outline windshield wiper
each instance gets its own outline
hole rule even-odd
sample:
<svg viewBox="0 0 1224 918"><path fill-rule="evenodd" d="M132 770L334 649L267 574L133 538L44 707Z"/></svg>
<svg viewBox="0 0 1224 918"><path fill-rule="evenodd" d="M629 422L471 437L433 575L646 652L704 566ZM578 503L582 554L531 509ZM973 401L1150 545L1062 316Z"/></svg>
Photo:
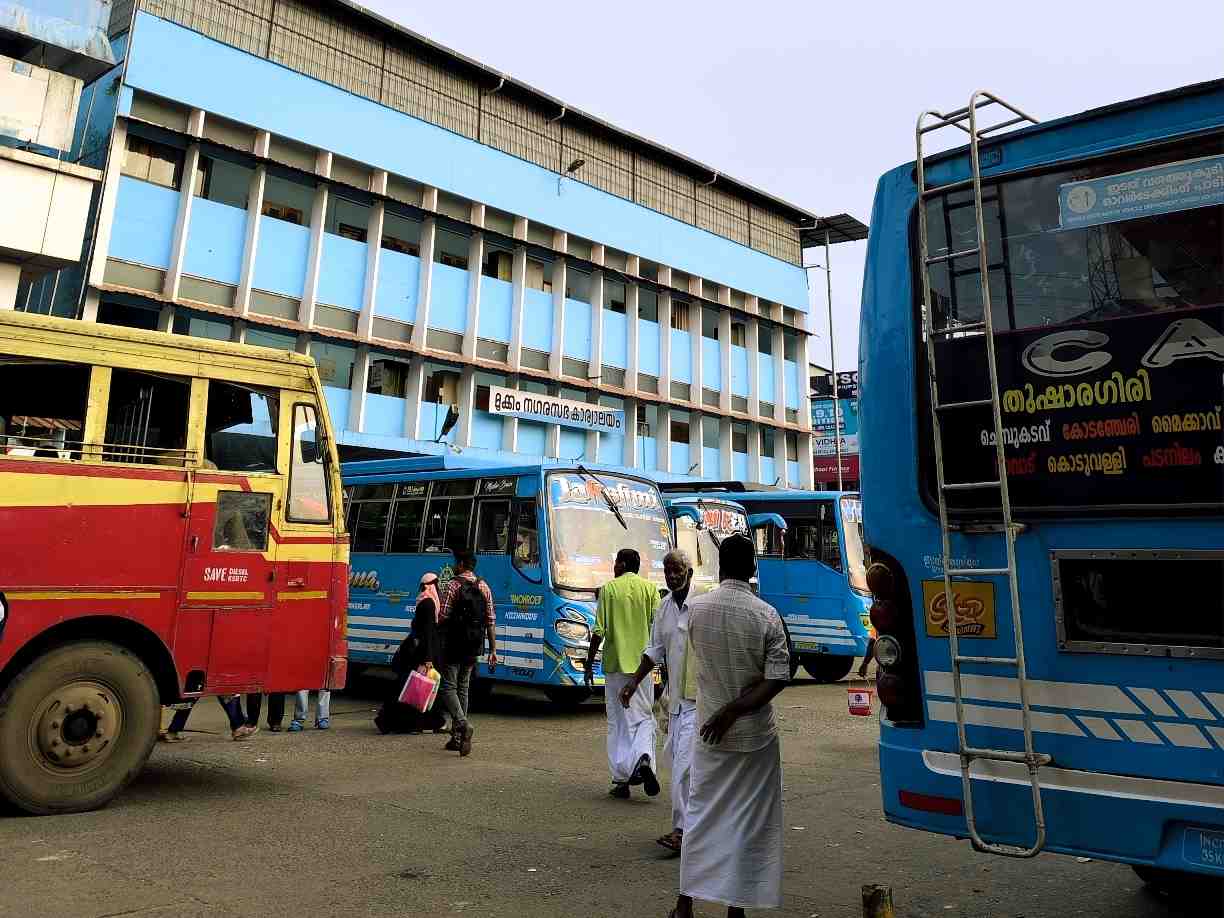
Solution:
<svg viewBox="0 0 1224 918"><path fill-rule="evenodd" d="M582 465L578 463L577 468L580 474L592 481L596 482L600 487L600 493L609 509L612 511L618 521L627 532L628 525L617 505L610 497L607 492L607 488L606 484L596 476L591 473Z"/></svg>

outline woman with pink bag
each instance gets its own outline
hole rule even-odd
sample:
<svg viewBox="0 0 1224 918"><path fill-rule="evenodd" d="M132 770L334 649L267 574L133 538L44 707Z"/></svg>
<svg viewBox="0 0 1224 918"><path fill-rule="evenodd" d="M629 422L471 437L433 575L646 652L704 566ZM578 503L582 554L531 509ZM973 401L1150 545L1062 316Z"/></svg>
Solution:
<svg viewBox="0 0 1224 918"><path fill-rule="evenodd" d="M414 671L426 676L441 658L441 639L437 618L440 603L437 574L430 572L422 575L410 632L392 659L391 666L397 677L386 700L375 717L374 722L380 733L406 733L417 734L429 730L438 733L442 732L445 721L440 706L436 705L424 713L409 705L401 703L399 698L406 681Z"/></svg>

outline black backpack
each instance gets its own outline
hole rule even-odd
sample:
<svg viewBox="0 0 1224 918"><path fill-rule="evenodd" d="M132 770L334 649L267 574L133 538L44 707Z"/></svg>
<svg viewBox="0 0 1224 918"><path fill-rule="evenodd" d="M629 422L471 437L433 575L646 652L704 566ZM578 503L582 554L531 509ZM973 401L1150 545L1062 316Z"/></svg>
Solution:
<svg viewBox="0 0 1224 918"><path fill-rule="evenodd" d="M481 587L483 582L478 578L471 580L460 578L459 586L450 605L447 620L447 634L446 645L450 662L457 662L482 655L487 629L487 603Z"/></svg>

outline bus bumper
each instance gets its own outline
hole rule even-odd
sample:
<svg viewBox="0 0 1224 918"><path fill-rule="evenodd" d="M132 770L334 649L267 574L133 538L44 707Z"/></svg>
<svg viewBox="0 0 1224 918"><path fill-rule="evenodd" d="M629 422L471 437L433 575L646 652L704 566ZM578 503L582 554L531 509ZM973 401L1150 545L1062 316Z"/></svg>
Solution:
<svg viewBox="0 0 1224 918"><path fill-rule="evenodd" d="M1224 786L1169 781L1058 768L1055 764L1042 769L1042 796L1047 827L1047 851L1224 877ZM884 735L879 746L883 803L887 820L900 825L963 838L967 835L957 754L894 744ZM1033 810L1026 769L981 762L982 777L973 779L973 802L978 832L986 841L1028 846L1034 838ZM884 726L885 735L909 732Z"/></svg>

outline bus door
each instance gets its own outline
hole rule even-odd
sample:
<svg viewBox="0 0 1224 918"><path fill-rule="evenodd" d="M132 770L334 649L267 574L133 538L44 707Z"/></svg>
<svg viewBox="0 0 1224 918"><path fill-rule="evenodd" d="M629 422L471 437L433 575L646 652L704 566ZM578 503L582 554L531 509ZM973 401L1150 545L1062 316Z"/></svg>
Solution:
<svg viewBox="0 0 1224 918"><path fill-rule="evenodd" d="M511 587L510 546L512 523L512 507L517 484L517 477L482 478L479 483L476 503L474 548L479 557L477 573L490 587L500 621L503 612L509 608Z"/></svg>
<svg viewBox="0 0 1224 918"><path fill-rule="evenodd" d="M195 690L216 691L261 686L267 673L272 610L276 600L276 539L273 522L283 514L283 477L277 472L281 454L278 432L282 416L279 392L198 379L193 386L193 405L205 400L202 468L191 473L189 511L181 585L176 644L187 656L181 666L184 670L207 669L209 682Z"/></svg>
<svg viewBox="0 0 1224 918"><path fill-rule="evenodd" d="M797 651L840 653L852 652L853 641L846 628L843 604L845 585L836 512L832 500L823 500L786 505L787 530L781 536L783 555L780 584L784 607L780 610L787 619Z"/></svg>

